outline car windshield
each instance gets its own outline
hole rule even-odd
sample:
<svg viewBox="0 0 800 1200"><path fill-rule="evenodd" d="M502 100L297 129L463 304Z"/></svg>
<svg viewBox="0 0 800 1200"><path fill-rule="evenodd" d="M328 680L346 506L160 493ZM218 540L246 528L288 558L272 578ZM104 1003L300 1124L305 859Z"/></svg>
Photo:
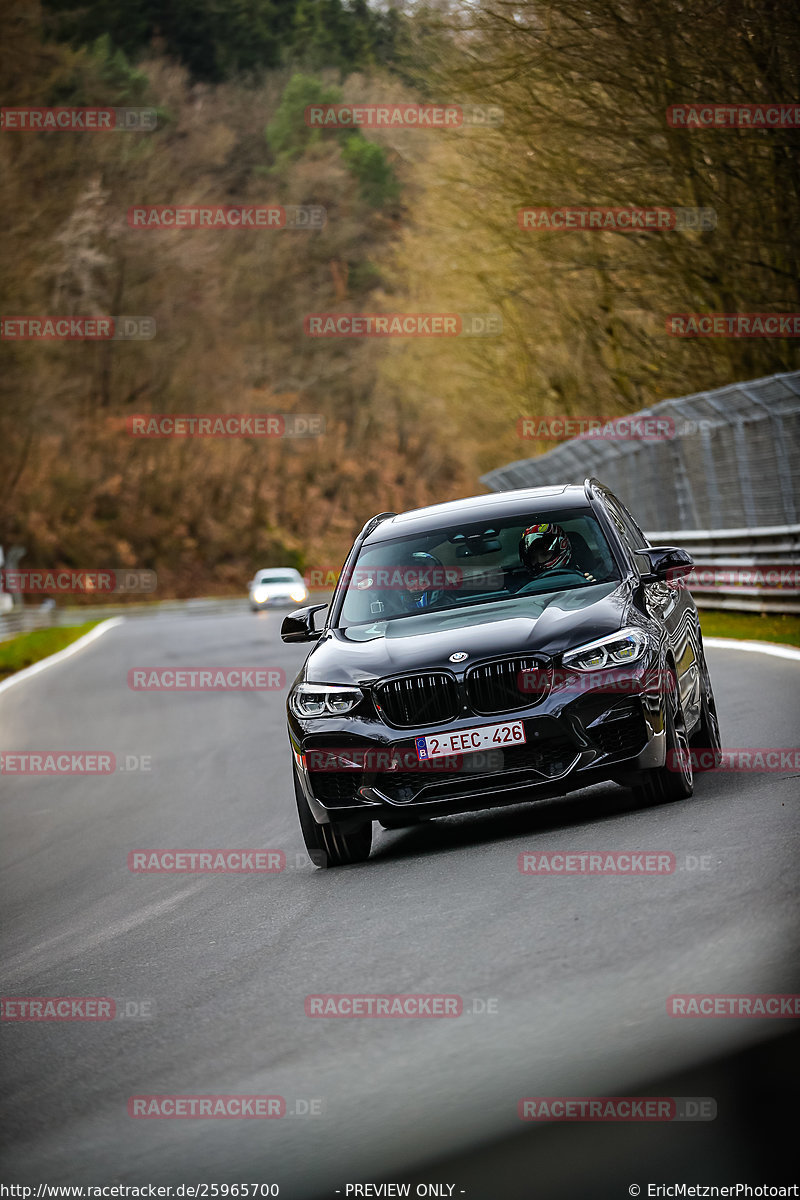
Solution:
<svg viewBox="0 0 800 1200"><path fill-rule="evenodd" d="M295 584L299 581L296 575L278 574L276 575L262 575L260 582L263 584Z"/></svg>
<svg viewBox="0 0 800 1200"><path fill-rule="evenodd" d="M619 579L619 573L606 538L592 512L561 511L533 512L526 516L446 528L408 537L365 544L347 582L339 623L340 627L414 616L463 607L579 589ZM520 542L525 534L524 561L520 553Z"/></svg>

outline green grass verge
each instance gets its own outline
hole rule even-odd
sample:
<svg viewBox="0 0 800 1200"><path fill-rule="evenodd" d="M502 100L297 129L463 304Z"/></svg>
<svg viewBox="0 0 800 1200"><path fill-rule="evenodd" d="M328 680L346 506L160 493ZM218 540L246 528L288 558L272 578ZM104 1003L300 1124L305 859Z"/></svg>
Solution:
<svg viewBox="0 0 800 1200"><path fill-rule="evenodd" d="M81 637L101 621L93 620L80 625L44 629L17 635L0 643L0 681L64 648Z"/></svg>
<svg viewBox="0 0 800 1200"><path fill-rule="evenodd" d="M781 643L787 645L800 646L800 617L789 614L765 614L732 612L724 610L703 609L699 609L702 633L706 637L719 637L743 640L757 640Z"/></svg>

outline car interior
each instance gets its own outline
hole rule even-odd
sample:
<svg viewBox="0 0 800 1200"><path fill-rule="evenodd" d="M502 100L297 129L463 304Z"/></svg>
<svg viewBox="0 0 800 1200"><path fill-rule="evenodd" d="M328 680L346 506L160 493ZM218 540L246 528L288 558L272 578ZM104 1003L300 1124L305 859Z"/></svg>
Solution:
<svg viewBox="0 0 800 1200"><path fill-rule="evenodd" d="M430 588L424 608L428 611L495 601L530 594L541 594L577 588L618 578L617 567L597 520L590 514L577 514L573 511L562 516L558 513L536 514L527 519L504 525L462 527L455 531L437 530L430 534L367 545L358 558L354 579L349 582L340 620L344 626L419 613L418 597L403 588L403 572L413 566L413 554L431 554L445 570L444 586ZM519 540L528 525L544 520L559 524L568 536L573 553L569 564L534 577L519 559Z"/></svg>

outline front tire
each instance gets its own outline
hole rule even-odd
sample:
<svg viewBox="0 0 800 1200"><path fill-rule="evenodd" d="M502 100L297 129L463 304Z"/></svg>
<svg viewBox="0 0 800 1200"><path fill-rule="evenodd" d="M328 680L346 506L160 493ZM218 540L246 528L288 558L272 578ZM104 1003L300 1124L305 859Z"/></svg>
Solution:
<svg viewBox="0 0 800 1200"><path fill-rule="evenodd" d="M701 718L696 730L691 739L690 744L693 754L694 769L699 772L718 768L722 762L722 746L716 707L713 691L704 654L701 648L701 680L703 692L701 704Z"/></svg>
<svg viewBox="0 0 800 1200"><path fill-rule="evenodd" d="M686 724L676 676L671 674L672 683L664 697L666 753L664 766L644 771L642 782L633 788L635 798L643 807L687 799L693 795L693 770Z"/></svg>
<svg viewBox="0 0 800 1200"><path fill-rule="evenodd" d="M312 814L296 773L293 771L295 793L301 830L308 854L315 866L323 869L363 862L369 857L372 841L372 820L360 822L354 826L348 825L346 833L340 824L332 822L324 825L318 824Z"/></svg>

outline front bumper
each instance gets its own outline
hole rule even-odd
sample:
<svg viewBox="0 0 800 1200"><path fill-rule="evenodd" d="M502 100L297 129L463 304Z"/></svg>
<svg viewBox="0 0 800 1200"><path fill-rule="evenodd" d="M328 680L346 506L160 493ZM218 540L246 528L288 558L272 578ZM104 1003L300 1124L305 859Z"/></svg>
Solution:
<svg viewBox="0 0 800 1200"><path fill-rule="evenodd" d="M446 724L442 731L462 730L514 720L523 720L526 742L522 745L418 763L414 738L437 734L436 726L393 730L378 718L297 720L291 713L289 730L296 771L313 816L320 823L350 818L378 820L404 811L420 817L443 815L509 805L565 793L607 780L632 784L641 771L665 765L664 701L659 688L650 681L655 673L645 670L631 673L631 687L622 695L598 689L575 697L554 692L534 707L502 714L466 716Z"/></svg>

